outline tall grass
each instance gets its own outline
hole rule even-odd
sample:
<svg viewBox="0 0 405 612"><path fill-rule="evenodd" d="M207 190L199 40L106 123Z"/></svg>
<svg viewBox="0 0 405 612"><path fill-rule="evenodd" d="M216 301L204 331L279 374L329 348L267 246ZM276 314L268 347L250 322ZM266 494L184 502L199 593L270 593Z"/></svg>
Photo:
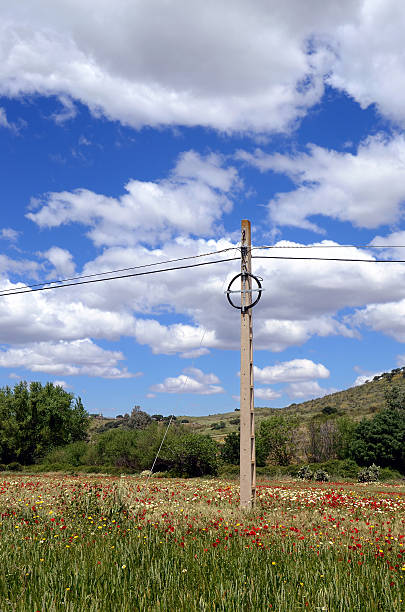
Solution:
<svg viewBox="0 0 405 612"><path fill-rule="evenodd" d="M249 513L239 512L237 485L219 481L150 481L146 490L143 482L132 478L79 478L36 476L31 480L13 476L13 480L0 483L1 522L0 553L0 610L52 612L57 610L114 611L274 610L289 612L297 610L360 611L399 611L405 609L402 545L404 497L403 487L381 490L351 485L307 486L285 483L260 487L257 509Z"/></svg>

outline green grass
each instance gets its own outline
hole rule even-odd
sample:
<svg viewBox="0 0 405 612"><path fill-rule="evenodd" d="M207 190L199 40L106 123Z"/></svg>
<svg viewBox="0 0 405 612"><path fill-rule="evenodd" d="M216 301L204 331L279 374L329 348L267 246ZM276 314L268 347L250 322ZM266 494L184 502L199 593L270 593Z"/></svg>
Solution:
<svg viewBox="0 0 405 612"><path fill-rule="evenodd" d="M291 612L300 610L357 611L399 611L405 609L404 575L399 536L404 526L404 487L383 485L310 485L292 482L266 483L259 487L257 508L249 513L239 511L237 484L217 480L152 480L148 482L135 478L44 476L23 477L19 475L0 483L1 522L0 527L0 609L19 612L88 611L228 611L273 610Z"/></svg>

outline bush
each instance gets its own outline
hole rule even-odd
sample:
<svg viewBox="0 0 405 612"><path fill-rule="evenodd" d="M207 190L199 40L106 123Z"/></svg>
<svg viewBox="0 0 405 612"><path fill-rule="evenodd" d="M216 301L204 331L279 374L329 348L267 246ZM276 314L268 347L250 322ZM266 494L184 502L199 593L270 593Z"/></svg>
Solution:
<svg viewBox="0 0 405 612"><path fill-rule="evenodd" d="M219 471L221 476L239 476L239 465L232 464L228 463L221 463Z"/></svg>
<svg viewBox="0 0 405 612"><path fill-rule="evenodd" d="M15 461L13 461L7 465L7 470L14 471L20 471L22 470L22 466L19 462Z"/></svg>
<svg viewBox="0 0 405 612"><path fill-rule="evenodd" d="M358 474L358 482L375 482L379 481L380 467L374 464L371 465L371 466L361 469L359 473Z"/></svg>
<svg viewBox="0 0 405 612"><path fill-rule="evenodd" d="M388 468L382 468L380 472L379 479L380 481L403 480L404 478L402 474L399 471Z"/></svg>
<svg viewBox="0 0 405 612"><path fill-rule="evenodd" d="M329 482L330 478L328 472L322 469L318 469L320 470L315 471L313 475L313 479L318 482Z"/></svg>
<svg viewBox="0 0 405 612"><path fill-rule="evenodd" d="M239 465L240 457L240 434L237 432L232 432L227 436L226 436L224 444L221 447L221 457L223 461L229 464Z"/></svg>
<svg viewBox="0 0 405 612"><path fill-rule="evenodd" d="M375 415L372 419L361 421L354 430L349 449L352 458L361 465L366 466L372 463L387 467L401 469L405 463L405 446L403 442L405 435L405 410L400 410L388 408Z"/></svg>
<svg viewBox="0 0 405 612"><path fill-rule="evenodd" d="M195 433L184 433L180 431L177 438L171 441L170 449L166 448L162 448L162 456L169 463L171 463L169 470L174 476L194 477L209 475L217 476L219 467L218 452L218 448L215 442L210 437Z"/></svg>
<svg viewBox="0 0 405 612"><path fill-rule="evenodd" d="M304 466L302 466L298 471L297 476L299 479L306 480L311 480L313 476L313 472L312 471L308 465Z"/></svg>

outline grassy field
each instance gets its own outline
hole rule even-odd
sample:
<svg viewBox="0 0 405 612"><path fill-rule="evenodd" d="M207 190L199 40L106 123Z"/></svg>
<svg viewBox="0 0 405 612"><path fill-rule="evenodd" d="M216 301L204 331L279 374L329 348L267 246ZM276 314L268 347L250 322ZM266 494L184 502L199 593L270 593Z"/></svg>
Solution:
<svg viewBox="0 0 405 612"><path fill-rule="evenodd" d="M25 612L80 611L203 611L320 610L350 612L405 610L405 566L403 558L405 493L404 484L364 485L351 483L307 484L291 481L259 483L256 509L246 513L239 511L238 483L213 479L177 480L128 477L2 474L0 485L0 609Z"/></svg>

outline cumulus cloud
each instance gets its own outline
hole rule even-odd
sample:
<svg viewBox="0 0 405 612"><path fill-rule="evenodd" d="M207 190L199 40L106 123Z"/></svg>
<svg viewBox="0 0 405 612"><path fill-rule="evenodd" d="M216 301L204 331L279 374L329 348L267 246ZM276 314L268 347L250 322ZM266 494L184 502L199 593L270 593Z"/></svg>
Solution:
<svg viewBox="0 0 405 612"><path fill-rule="evenodd" d="M122 336L132 337L140 344L149 346L155 354L179 354L185 358L195 358L212 349L239 349L239 325L236 311L230 308L224 295L227 284L235 272L236 261L175 272L114 281L86 286L81 286L54 291L12 296L0 299L0 342L12 344L63 340L70 341L85 338L117 340ZM401 264L377 264L297 261L254 259L254 272L264 278L264 287L271 278L271 287L254 310L254 335L255 349L277 351L303 344L314 336L325 337L335 335L358 338L364 325L404 339L402 303L405 299L405 270ZM213 240L189 238L178 238L155 248L147 248L143 246L106 248L102 254L86 264L80 273L87 274L133 266L135 262L149 263L229 248L235 245L227 239ZM364 252L354 248L341 248L330 240L314 244L310 255L335 257L364 258ZM281 241L270 251L257 249L256 255L307 255L307 250L293 248L299 244ZM0 282L0 289L11 289L19 286L5 279ZM0 269L10 269L12 262L0 258ZM166 325L160 316L170 314L172 323ZM230 257L231 251L214 257L219 259ZM312 370L318 377L320 364L315 364ZM347 308L355 309L354 315L346 316ZM20 262L20 271L25 272Z"/></svg>
<svg viewBox="0 0 405 612"><path fill-rule="evenodd" d="M298 382L292 383L287 386L286 391L287 395L292 399L298 399L302 401L304 400L322 397L336 391L336 389L325 389L321 387L317 381L306 381L302 382Z"/></svg>
<svg viewBox="0 0 405 612"><path fill-rule="evenodd" d="M330 374L329 370L322 364L317 364L308 359L295 359L290 361L279 363L273 366L267 366L261 369L254 365L254 376L256 382L264 384L271 384L283 382L297 382L304 381L316 378L328 378Z"/></svg>
<svg viewBox="0 0 405 612"><path fill-rule="evenodd" d="M221 156L213 154L203 157L193 151L187 151L181 155L172 173L168 178L153 182L130 180L125 187L126 193L117 199L98 194L85 189L79 189L73 192L50 193L41 201L32 202L38 212L28 212L27 217L42 227L50 228L71 223L80 223L91 228L88 235L96 245L132 245L140 242L152 244L169 238L179 233L183 234L204 235L214 233L213 223L219 220L223 214L231 211L232 203L228 196L238 187L237 171L232 167L224 167L224 160Z"/></svg>
<svg viewBox="0 0 405 612"><path fill-rule="evenodd" d="M285 130L323 95L323 73L328 70L336 55L330 52L331 42L315 41L315 36L355 21L360 15L361 6L348 0L343 0L338 5L320 0L292 1L281 4L275 0L246 2L235 0L231 7L223 0L208 0L203 3L191 3L186 0L160 5L157 20L155 6L146 0L133 3L117 0L114 4L92 0L82 3L71 0L60 0L57 5L48 0L34 4L24 1L3 6L0 57L0 93L12 96L38 93L60 96L65 109L60 116L63 121L73 112L65 100L80 100L93 112L135 127L169 125L203 125L221 130L276 131Z"/></svg>
<svg viewBox="0 0 405 612"><path fill-rule="evenodd" d="M29 344L23 347L14 347L0 350L0 367L11 368L21 367L32 372L43 372L48 374L65 376L80 375L94 376L106 378L128 378L141 375L128 372L126 368L119 369L117 363L125 358L120 351L108 351L94 344L89 338L68 342L64 341L56 342L42 342Z"/></svg>
<svg viewBox="0 0 405 612"><path fill-rule="evenodd" d="M52 279L55 274L61 277L65 277L72 276L75 272L75 266L72 255L68 250L55 246L44 252L40 253L46 259L53 265L54 269L49 276Z"/></svg>
<svg viewBox="0 0 405 612"><path fill-rule="evenodd" d="M255 399L259 399L272 401L273 400L278 398L281 397L282 393L276 391L269 388L257 388L256 386L254 393Z"/></svg>
<svg viewBox="0 0 405 612"><path fill-rule="evenodd" d="M405 58L403 52L403 34L405 27L405 6L395 0L364 0L359 3L351 3L359 8L358 19L349 20L344 26L339 25L329 38L334 48L335 56L330 66L330 70L327 81L334 87L344 90L365 108L374 103L382 114L403 125L405 124Z"/></svg>
<svg viewBox="0 0 405 612"><path fill-rule="evenodd" d="M403 203L405 199L405 137L398 135L391 139L379 135L369 138L358 146L357 155L347 152L342 153L309 144L309 152L290 155L276 154L268 155L258 150L255 154L240 152L239 157L263 171L270 170L287 175L297 186L295 190L278 194L268 203L269 217L270 221L277 226L294 226L323 233L323 228L311 220L312 215L320 215L343 221L347 221L358 227L373 228L383 225L395 223L403 217Z"/></svg>
<svg viewBox="0 0 405 612"><path fill-rule="evenodd" d="M221 382L215 374L206 374L197 368L188 368L182 371L184 373L176 377L168 377L161 383L153 385L150 390L154 393L162 393L179 394L188 393L204 395L211 395L225 392L224 389L217 383Z"/></svg>
<svg viewBox="0 0 405 612"><path fill-rule="evenodd" d="M207 0L203 3L191 3L186 0L161 4L157 19L155 7L147 0L132 2L117 0L114 5L106 1L44 0L34 3L27 0L4 4L1 9L0 93L9 96L32 94L52 95L60 97L63 110L55 115L56 120L64 121L75 115L75 100L87 105L94 115L107 117L135 127L168 125L207 126L223 131L242 130L249 132L286 131L322 97L325 79L330 86L345 91L363 107L376 104L380 112L400 124L405 123L405 60L402 52L405 11L403 4L395 0L342 0L338 3L321 0L290 0L281 4L275 0L233 1L231 10L226 0Z"/></svg>
<svg viewBox="0 0 405 612"><path fill-rule="evenodd" d="M18 238L19 232L11 228L2 228L0 231L0 237L4 239L8 240L11 242L16 242Z"/></svg>
<svg viewBox="0 0 405 612"><path fill-rule="evenodd" d="M394 302L389 302L381 304L370 304L362 309L358 309L351 318L352 322L359 326L366 326L376 331L382 332L401 342L405 342L405 299Z"/></svg>

